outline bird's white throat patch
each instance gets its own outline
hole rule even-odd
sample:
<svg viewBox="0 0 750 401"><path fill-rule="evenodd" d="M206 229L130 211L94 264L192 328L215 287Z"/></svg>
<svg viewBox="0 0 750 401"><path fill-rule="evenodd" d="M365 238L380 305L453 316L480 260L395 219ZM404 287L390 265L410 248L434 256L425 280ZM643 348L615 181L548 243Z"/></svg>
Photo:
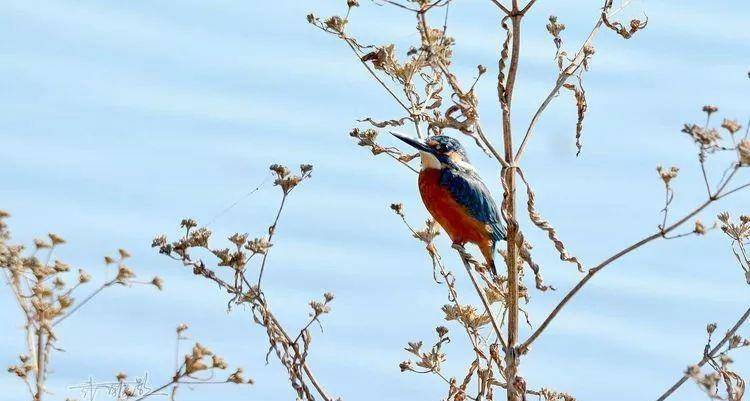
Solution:
<svg viewBox="0 0 750 401"><path fill-rule="evenodd" d="M421 163L421 170L434 169L441 169L442 166L440 161L438 160L436 156L430 153L424 151L420 151Z"/></svg>

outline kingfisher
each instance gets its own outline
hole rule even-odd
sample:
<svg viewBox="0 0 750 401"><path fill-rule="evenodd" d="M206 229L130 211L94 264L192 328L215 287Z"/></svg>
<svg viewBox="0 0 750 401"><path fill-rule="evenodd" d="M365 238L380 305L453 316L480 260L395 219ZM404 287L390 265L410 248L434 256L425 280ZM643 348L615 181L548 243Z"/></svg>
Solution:
<svg viewBox="0 0 750 401"><path fill-rule="evenodd" d="M419 191L424 204L433 217L447 233L455 245L470 243L477 245L493 274L497 274L494 259L496 242L507 239L506 231L496 205L489 191L470 162L467 153L459 141L449 136L443 135L432 136L423 141L392 132L394 136L420 151L421 165L418 181Z"/></svg>

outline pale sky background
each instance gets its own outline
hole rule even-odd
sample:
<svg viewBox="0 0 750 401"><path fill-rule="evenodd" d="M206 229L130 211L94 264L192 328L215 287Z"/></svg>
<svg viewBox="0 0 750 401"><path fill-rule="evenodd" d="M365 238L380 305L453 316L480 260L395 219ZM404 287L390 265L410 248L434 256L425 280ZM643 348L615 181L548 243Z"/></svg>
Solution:
<svg viewBox="0 0 750 401"><path fill-rule="evenodd" d="M314 177L293 195L280 224L265 283L270 304L289 328L300 327L307 315L307 301L329 290L336 294L332 314L324 319L325 334L316 333L309 361L330 392L347 400L438 400L446 387L434 377L400 373L397 364L408 356L402 346L415 339L432 340L446 301L444 289L435 284L423 247L409 236L387 205L403 200L410 220L418 225L426 218L413 175L383 156L375 160L346 135L359 117L393 118L399 111L343 44L305 23L309 11L323 16L344 12L344 0L254 2L226 0L77 1L0 0L0 207L12 213L11 228L19 242L54 231L70 241L57 256L104 279L102 256L122 247L133 253L131 264L142 277L163 276L167 286L161 294L151 288L111 289L62 326L50 384L56 400L78 395L66 389L87 379L110 380L118 370L137 375L148 371L154 384L168 380L172 366L174 326L187 321L192 335L256 379L253 387L216 386L181 389L180 400L291 400L294 396L277 361L264 365L267 340L241 307L226 315L226 294L149 248L152 237L163 232L175 236L180 218L190 216L205 222L266 178L269 163L314 163ZM715 103L723 116L747 121L750 59L749 2L709 1L634 1L624 16L649 18L649 27L628 42L607 31L596 40L597 52L585 80L589 104L581 157L574 157L575 106L569 93L562 93L545 116L525 159L527 176L536 188L539 211L554 223L570 250L590 266L656 229L664 189L653 168L658 164L680 166L673 216L681 215L705 199L692 144L680 130L683 123L702 121L701 105ZM523 361L522 372L531 388L548 387L569 392L583 401L653 400L702 354L707 322L718 321L722 333L747 306L749 292L724 236L717 230L706 237L656 242L606 269L571 303ZM593 25L601 7L600 0L539 1L524 26L523 57L515 104L518 131L554 81L553 45L543 25L553 12L569 27L563 34L571 52ZM499 142L493 78L500 39L497 10L486 1L466 0L452 7L449 34L456 36L456 70L467 83L481 62L491 70L478 86L485 130ZM349 28L365 42L397 41L401 51L417 40L410 15L362 0L363 6L353 12ZM280 192L268 184L210 225L219 238L237 231L260 235L271 220ZM535 325L581 275L555 257L550 244L524 221L547 280L560 290L543 294L534 291L528 309ZM0 291L0 319L3 323L0 356L3 366L11 365L22 348L21 317L8 291ZM455 340L447 346L446 375L462 375L465 358L459 325L448 325ZM497 198L501 195L495 165L473 147L469 152ZM1 399L18 400L28 398L20 380L0 374ZM711 221L719 210L743 211L750 194L740 194L704 212L701 219ZM704 397L688 382L675 399L698 400ZM738 352L738 368L750 373L747 352ZM460 267L441 238L450 268ZM722 167L715 166L711 176L717 181Z"/></svg>

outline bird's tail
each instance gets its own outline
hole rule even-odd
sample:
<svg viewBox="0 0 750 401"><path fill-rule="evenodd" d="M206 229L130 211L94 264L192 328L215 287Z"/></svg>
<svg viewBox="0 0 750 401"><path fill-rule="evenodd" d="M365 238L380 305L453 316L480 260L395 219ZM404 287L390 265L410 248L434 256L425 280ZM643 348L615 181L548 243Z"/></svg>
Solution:
<svg viewBox="0 0 750 401"><path fill-rule="evenodd" d="M480 250L482 254L485 259L486 263L493 275L497 275L497 272L494 260L495 248L495 241L491 241L486 243L479 246Z"/></svg>

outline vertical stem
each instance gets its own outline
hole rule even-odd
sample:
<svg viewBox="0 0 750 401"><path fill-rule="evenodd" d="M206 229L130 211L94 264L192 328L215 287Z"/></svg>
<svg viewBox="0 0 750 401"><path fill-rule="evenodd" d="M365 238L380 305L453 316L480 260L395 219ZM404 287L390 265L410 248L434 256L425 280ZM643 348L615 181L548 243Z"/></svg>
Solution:
<svg viewBox="0 0 750 401"><path fill-rule="evenodd" d="M45 354L44 343L44 337L43 328L39 327L36 331L36 358L37 356L36 365L36 373L35 377L36 381L36 392L34 396L34 401L41 401L44 390Z"/></svg>
<svg viewBox="0 0 750 401"><path fill-rule="evenodd" d="M508 298L506 302L508 309L508 322L507 349L505 354L507 389L507 401L521 401L524 396L524 389L518 388L517 384L517 377L518 361L516 347L518 336L518 302L519 282L517 261L519 252L517 243L518 227L516 215L516 189L513 142L511 126L511 106L520 53L520 29L522 14L517 14L518 10L517 2L514 0L512 19L512 50L504 95L501 101L503 116L503 132L505 159L512 167L503 169L503 178L505 189L505 197L504 201L508 227L507 234L507 254L506 259L508 282Z"/></svg>

